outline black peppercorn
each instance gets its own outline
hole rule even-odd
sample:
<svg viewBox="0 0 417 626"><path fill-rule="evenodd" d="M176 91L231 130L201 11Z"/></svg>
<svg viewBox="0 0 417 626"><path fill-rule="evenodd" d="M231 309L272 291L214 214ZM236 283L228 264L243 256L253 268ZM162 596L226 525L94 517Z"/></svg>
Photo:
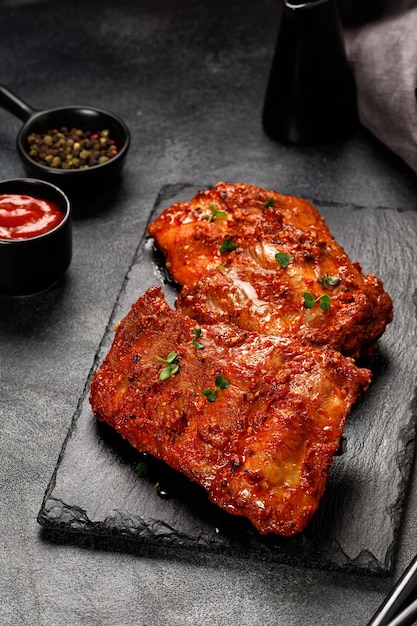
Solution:
<svg viewBox="0 0 417 626"><path fill-rule="evenodd" d="M61 127L60 129L54 129L42 134L33 132L27 137L28 153L31 158L38 163L57 169L79 169L91 167L105 162L114 157L119 151L107 128L97 132L86 131L74 128Z"/></svg>

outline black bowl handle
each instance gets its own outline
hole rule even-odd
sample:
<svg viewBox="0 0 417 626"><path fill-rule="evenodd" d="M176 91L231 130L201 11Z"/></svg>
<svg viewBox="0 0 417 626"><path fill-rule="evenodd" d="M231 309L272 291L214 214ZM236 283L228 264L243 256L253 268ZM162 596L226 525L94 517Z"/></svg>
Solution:
<svg viewBox="0 0 417 626"><path fill-rule="evenodd" d="M35 112L30 106L18 97L11 91L3 85L0 85L0 106L7 110L14 115L23 121L25 121L31 117Z"/></svg>

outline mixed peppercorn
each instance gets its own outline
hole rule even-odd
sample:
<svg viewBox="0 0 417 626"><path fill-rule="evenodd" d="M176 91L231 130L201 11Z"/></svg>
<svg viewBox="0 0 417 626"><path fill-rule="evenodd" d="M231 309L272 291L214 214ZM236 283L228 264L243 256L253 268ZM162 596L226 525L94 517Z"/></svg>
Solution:
<svg viewBox="0 0 417 626"><path fill-rule="evenodd" d="M40 164L57 169L83 169L104 163L117 155L118 149L108 130L104 129L97 132L93 132L74 128L61 127L60 129L54 129L42 134L32 132L27 138L29 149L28 154L35 161Z"/></svg>

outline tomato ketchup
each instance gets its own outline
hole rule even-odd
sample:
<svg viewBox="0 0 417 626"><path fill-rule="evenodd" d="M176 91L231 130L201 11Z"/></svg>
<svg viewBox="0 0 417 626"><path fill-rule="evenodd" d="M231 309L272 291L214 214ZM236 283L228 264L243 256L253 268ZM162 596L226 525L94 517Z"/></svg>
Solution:
<svg viewBox="0 0 417 626"><path fill-rule="evenodd" d="M41 199L26 195L14 194L5 194L0 196L0 239L16 240L32 238L45 233L55 228L64 218L64 214L55 203L48 200Z"/></svg>

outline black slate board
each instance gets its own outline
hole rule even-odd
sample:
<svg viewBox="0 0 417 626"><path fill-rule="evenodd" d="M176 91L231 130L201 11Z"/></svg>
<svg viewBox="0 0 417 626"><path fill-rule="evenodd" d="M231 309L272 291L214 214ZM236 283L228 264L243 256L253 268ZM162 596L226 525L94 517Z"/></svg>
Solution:
<svg viewBox="0 0 417 626"><path fill-rule="evenodd" d="M85 537L103 539L112 545L126 539L127 545L144 550L151 546L158 547L171 554L186 549L195 555L201 550L236 556L386 575L392 567L414 454L416 367L416 303L417 213L382 208L367 208L314 201L337 239L345 248L352 260L360 261L364 271L381 277L394 302L394 320L380 341L378 355L372 364L375 376L370 390L350 415L345 430L347 449L332 465L325 495L318 511L305 532L293 538L261 537L246 520L228 515L210 503L200 488L159 462L149 461L147 476L141 477L136 469L140 455L108 428L97 423L91 412L88 400L90 377L78 406L54 473L47 488L38 519L41 525L66 540ZM150 286L161 283L171 306L177 294L156 261L152 240L144 235L119 295L93 369L102 361L111 344L114 324L125 315L134 301ZM150 219L174 201L191 198L198 187L184 184L162 187ZM158 495L156 483L173 497L164 499Z"/></svg>

